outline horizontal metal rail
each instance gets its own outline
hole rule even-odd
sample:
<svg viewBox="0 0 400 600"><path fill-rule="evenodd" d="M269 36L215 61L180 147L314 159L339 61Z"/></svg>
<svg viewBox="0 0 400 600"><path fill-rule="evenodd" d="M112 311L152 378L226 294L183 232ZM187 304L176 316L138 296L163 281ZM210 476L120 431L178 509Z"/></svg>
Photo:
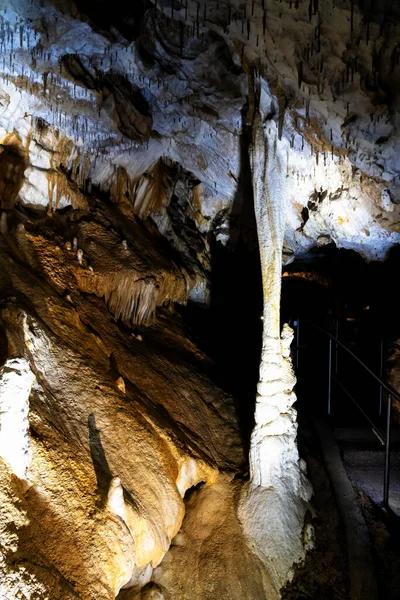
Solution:
<svg viewBox="0 0 400 600"><path fill-rule="evenodd" d="M387 441L385 435L377 428L373 422L368 416L357 401L353 397L347 389L337 378L333 376L333 379L348 397L355 405L363 415L369 423L373 432L383 446L385 446ZM392 454L394 454L400 462L400 455L397 451L391 450Z"/></svg>
<svg viewBox="0 0 400 600"><path fill-rule="evenodd" d="M333 376L333 379L335 382L342 390L355 405L369 423L373 432L376 436L382 445L385 445L386 441L385 437L382 434L367 414L343 384L339 381L337 377Z"/></svg>
<svg viewBox="0 0 400 600"><path fill-rule="evenodd" d="M328 336L333 340L358 362L389 394L394 398L400 402L400 395L393 387L386 383L377 375L360 359L346 346L332 334L319 326L307 320L303 319L306 323Z"/></svg>
<svg viewBox="0 0 400 600"><path fill-rule="evenodd" d="M375 373L353 352L333 334L312 322L305 320L306 323L329 338L329 356L328 379L328 415L331 415L331 381L335 381L354 404L371 426L372 431L385 448L384 486L383 495L383 503L386 509L390 510L389 501L390 469L391 441L391 417L393 398L400 402L400 395L394 388ZM356 401L346 388L332 372L332 342L336 343L336 368L337 366L337 350L339 346L370 374L379 384L380 388L379 415L382 416L383 394L383 390L386 390L388 394L387 403L386 428L386 435L382 434L381 432L364 410L360 404ZM380 367L380 375L383 376L383 338L381 338ZM297 330L297 356L299 348L299 330ZM390 345L400 350L400 346L393 342ZM400 455L396 452L392 453L400 460ZM299 319L297 319L297 329L299 326ZM338 332L338 324L335 331ZM297 367L298 365L298 355L297 357ZM337 374L337 367L335 371Z"/></svg>

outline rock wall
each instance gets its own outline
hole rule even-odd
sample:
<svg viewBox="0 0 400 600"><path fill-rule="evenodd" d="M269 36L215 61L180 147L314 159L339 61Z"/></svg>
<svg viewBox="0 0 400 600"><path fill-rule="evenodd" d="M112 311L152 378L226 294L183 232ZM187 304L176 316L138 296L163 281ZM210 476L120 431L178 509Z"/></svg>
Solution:
<svg viewBox="0 0 400 600"><path fill-rule="evenodd" d="M101 298L82 290L77 271L84 268L70 251L50 237L56 233L54 219L51 231L36 222L40 232L17 226L1 236L2 288L1 323L7 334L9 359L1 372L1 468L3 504L0 542L2 578L5 597L72 598L115 598L121 588L139 589L148 582L180 529L185 512L185 491L202 482L212 487L220 472L239 473L244 462L233 401L207 378L209 361L186 339L177 315L162 309L155 326L140 330L118 323ZM97 239L97 261L108 260L100 235ZM11 434L13 447L4 439Z"/></svg>

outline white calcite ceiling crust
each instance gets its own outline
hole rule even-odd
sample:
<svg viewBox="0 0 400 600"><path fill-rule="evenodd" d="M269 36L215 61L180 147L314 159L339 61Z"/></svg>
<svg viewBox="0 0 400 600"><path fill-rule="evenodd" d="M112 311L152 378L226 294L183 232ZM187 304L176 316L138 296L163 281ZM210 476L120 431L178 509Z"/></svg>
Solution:
<svg viewBox="0 0 400 600"><path fill-rule="evenodd" d="M49 191L48 176L64 167L82 190L85 182L109 191L120 166L134 182L162 157L174 160L203 183L206 197L213 197L217 209L233 204L242 168L241 146L242 114L248 92L248 75L253 68L261 70L265 99L279 123L280 137L276 150L285 166L288 180L286 243L288 254L302 254L317 244L319 237L328 235L337 246L354 249L368 259L383 259L389 248L399 242L397 203L400 199L398 155L398 84L400 68L396 43L399 27L395 3L359 5L353 1L219 2L147 2L135 10L118 5L119 21L112 6L99 1L97 11L87 2L3 0L1 4L1 83L0 129L2 141L15 131L30 157L19 199L21 203L46 205L61 207L74 202L59 180ZM51 127L47 142L38 153L36 141L43 122Z"/></svg>

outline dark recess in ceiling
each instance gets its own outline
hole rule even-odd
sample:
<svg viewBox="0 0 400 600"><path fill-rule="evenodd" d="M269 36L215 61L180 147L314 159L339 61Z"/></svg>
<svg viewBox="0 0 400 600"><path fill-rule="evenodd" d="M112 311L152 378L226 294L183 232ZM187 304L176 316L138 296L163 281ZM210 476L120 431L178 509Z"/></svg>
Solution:
<svg viewBox="0 0 400 600"><path fill-rule="evenodd" d="M95 30L100 31L109 37L116 37L116 31L129 41L136 40L140 33L140 23L147 9L151 7L152 3L148 0L135 0L128 2L125 0L114 0L111 2L108 0L74 0L75 6L78 10L88 21Z"/></svg>

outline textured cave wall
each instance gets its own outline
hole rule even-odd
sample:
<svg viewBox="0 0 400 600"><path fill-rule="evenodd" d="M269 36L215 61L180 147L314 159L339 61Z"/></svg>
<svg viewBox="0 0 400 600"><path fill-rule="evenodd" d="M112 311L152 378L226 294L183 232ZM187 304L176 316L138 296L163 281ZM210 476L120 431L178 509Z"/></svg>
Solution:
<svg viewBox="0 0 400 600"><path fill-rule="evenodd" d="M59 0L5 0L0 6L0 257L1 315L4 367L1 375L2 431L14 427L21 460L14 465L4 437L0 437L3 506L0 545L5 597L114 598L126 584L125 597L180 597L273 598L293 572L292 563L303 558L302 523L309 492L295 443L294 378L289 359L290 331L279 332L280 266L324 243L355 250L368 260L381 259L399 240L398 94L399 84L399 14L395 3L336 1L183 2L162 0L134 4ZM253 124L253 184L265 296L263 352L250 463L251 485L233 482L233 475L243 475L244 460L233 399L214 385L209 361L188 339L173 304L209 302L212 263L210 238L232 247L236 234L231 216L246 200L243 144ZM261 122L257 124L253 92L254 75L257 81ZM15 384L21 390L19 406L9 401ZM206 483L184 502L185 490ZM197 568L199 576L194 584L190 576ZM274 518L264 518L267 506Z"/></svg>
<svg viewBox="0 0 400 600"><path fill-rule="evenodd" d="M47 123L60 131L58 143L50 142L48 158L44 152L35 163L35 147L31 143L31 158L20 198L28 204L36 188L35 203L49 204L48 178L52 179L51 202L78 202L62 177L66 170L78 187L95 185L105 190L118 189L129 198L129 190L162 157L171 158L196 176L205 191L200 197L204 212L215 211L232 202L240 174L239 135L242 127L241 111L247 95L247 78L244 72L250 64L260 69L274 99L274 108L288 178L285 244L288 254L307 251L319 241L332 239L339 247L354 248L369 259L382 258L390 246L398 242L398 172L396 153L398 138L397 96L398 82L397 46L398 20L395 3L367 7L350 2L294 2L216 3L174 2L140 3L141 9L120 8L116 26L112 24L114 10L101 1L96 11L86 3L57 2L41 4L7 1L7 11L2 14L2 126L6 135L14 130L24 141L29 131ZM133 210L142 213L138 203Z"/></svg>
<svg viewBox="0 0 400 600"><path fill-rule="evenodd" d="M231 508L225 516L249 562L244 585L250 599L255 589L264 589L262 571L245 540L232 504L229 480L242 469L243 457L232 398L217 389L207 375L209 361L186 339L177 315L162 310L154 327L141 328L140 336L132 328L117 324L111 313L107 314L103 300L81 291L76 271L84 268L70 251L40 233L18 228L2 236L2 273L7 272L7 281L3 281L1 320L8 337L8 360L0 376L1 428L2 526L0 540L2 555L2 592L8 598L17 598L22 593L28 597L77 598L114 598L122 586L132 587L133 592L147 583L180 529L185 511L185 491L203 481L207 486L198 492L201 498L220 478L219 489ZM224 585L226 597L247 597L236 593L235 564L231 562L232 545L207 557L211 566L231 573L229 583L217 578L213 585ZM172 594L181 570L163 567L161 581L165 576ZM190 538L182 546L190 564L200 562ZM216 523L218 506L213 503L206 509L211 529ZM196 528L190 528L190 536L208 539L200 519ZM9 436L19 451L10 455ZM223 542L224 528L220 528L216 539ZM103 251L100 238L97 248L99 261ZM196 597L203 598L204 590L200 583ZM17 392L19 403L11 402Z"/></svg>

